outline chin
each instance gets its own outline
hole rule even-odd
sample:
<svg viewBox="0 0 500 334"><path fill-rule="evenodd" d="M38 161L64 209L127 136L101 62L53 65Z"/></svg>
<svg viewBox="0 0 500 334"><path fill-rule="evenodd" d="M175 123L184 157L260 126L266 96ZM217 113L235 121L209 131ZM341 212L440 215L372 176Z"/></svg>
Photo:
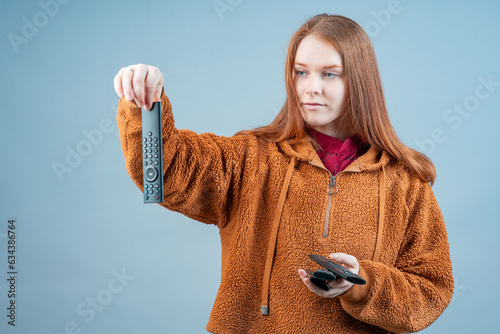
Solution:
<svg viewBox="0 0 500 334"><path fill-rule="evenodd" d="M329 125L335 121L335 119L331 120L321 121L323 120L309 119L310 120L305 119L306 123L310 126L313 127L319 127L319 128L328 126Z"/></svg>

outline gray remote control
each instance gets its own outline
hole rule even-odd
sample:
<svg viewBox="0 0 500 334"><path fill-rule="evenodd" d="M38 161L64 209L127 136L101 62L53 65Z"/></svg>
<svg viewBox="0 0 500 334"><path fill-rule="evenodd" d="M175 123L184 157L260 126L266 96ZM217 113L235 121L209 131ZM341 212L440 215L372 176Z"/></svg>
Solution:
<svg viewBox="0 0 500 334"><path fill-rule="evenodd" d="M164 201L163 186L163 163L162 140L162 119L161 121L162 108L160 102L154 102L150 111L142 107L142 137L143 167L144 203L161 203Z"/></svg>

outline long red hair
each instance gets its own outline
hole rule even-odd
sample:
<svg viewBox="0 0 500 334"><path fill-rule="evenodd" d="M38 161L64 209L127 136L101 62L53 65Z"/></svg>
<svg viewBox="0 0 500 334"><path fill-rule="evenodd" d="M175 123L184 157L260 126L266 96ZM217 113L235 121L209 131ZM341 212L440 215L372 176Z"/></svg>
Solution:
<svg viewBox="0 0 500 334"><path fill-rule="evenodd" d="M343 70L345 77L346 92L344 104L344 109L336 122L341 128L349 129L351 133L357 134L368 144L384 150L398 160L402 162L425 182L433 183L436 176L435 166L427 156L404 145L397 136L389 120L379 72L373 47L365 31L355 22L348 18L337 15L320 14L311 18L303 24L293 36L288 47L285 68L285 81L287 97L279 113L269 125L250 130L239 131L236 135L253 134L269 142L279 142L285 140L293 144L299 141L304 137L308 137L317 149L318 145L306 130L306 125L300 111L300 103L295 90L294 79L294 66L297 49L301 41L311 33L332 44L342 57Z"/></svg>

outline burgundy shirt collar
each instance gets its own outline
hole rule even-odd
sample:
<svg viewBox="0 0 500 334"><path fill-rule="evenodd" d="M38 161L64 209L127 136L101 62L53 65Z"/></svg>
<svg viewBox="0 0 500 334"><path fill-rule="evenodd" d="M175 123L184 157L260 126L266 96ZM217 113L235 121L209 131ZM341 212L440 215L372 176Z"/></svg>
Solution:
<svg viewBox="0 0 500 334"><path fill-rule="evenodd" d="M364 154L369 149L369 145L365 143L359 135L352 136L343 141L332 136L327 135L307 126L307 130L320 145L323 150L317 150L318 155L327 169L334 175L335 175L343 170L360 156Z"/></svg>

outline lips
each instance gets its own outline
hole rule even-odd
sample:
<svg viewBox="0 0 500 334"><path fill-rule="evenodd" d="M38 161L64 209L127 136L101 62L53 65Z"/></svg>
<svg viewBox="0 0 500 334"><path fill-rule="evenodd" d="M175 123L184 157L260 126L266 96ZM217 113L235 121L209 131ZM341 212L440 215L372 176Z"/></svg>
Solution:
<svg viewBox="0 0 500 334"><path fill-rule="evenodd" d="M324 106L324 105L317 103L304 103L304 108L308 109L309 110L314 111L323 106Z"/></svg>

